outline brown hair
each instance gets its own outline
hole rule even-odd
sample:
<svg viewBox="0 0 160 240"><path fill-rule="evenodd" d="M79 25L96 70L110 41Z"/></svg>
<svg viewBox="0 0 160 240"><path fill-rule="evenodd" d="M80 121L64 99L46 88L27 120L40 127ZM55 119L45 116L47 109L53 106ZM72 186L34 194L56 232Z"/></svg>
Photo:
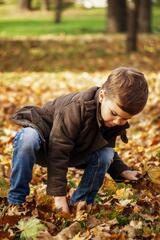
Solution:
<svg viewBox="0 0 160 240"><path fill-rule="evenodd" d="M120 67L113 70L106 81L102 86L102 87L105 91L106 96L115 101L118 106L124 111L132 115L138 114L138 113L142 111L147 101L148 95L148 85L146 80L143 74L137 70L133 68L129 67Z"/></svg>

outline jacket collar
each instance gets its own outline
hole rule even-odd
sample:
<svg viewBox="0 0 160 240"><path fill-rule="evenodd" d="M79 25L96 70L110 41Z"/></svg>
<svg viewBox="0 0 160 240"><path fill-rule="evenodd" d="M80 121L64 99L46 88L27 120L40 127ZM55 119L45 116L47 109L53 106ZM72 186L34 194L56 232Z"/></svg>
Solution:
<svg viewBox="0 0 160 240"><path fill-rule="evenodd" d="M96 92L95 96L96 108L96 115L98 126L101 127L102 126L101 121L102 123L102 119L100 109L101 103L100 105L99 98L99 93L102 88L100 86Z"/></svg>

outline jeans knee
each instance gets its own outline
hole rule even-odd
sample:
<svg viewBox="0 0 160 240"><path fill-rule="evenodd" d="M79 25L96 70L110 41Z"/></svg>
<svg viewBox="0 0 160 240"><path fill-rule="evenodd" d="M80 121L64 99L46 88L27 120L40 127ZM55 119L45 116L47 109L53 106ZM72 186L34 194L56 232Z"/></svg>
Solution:
<svg viewBox="0 0 160 240"><path fill-rule="evenodd" d="M14 145L15 147L20 145L21 150L23 151L27 151L27 152L33 149L38 150L39 150L40 146L40 140L39 133L37 132L38 131L32 128L28 127L26 128L24 128L19 131L21 132L18 132L16 136L14 141Z"/></svg>
<svg viewBox="0 0 160 240"><path fill-rule="evenodd" d="M98 165L102 168L106 169L107 167L107 170L113 161L114 154L114 150L113 149L108 147L109 148L104 148L99 151L98 152Z"/></svg>

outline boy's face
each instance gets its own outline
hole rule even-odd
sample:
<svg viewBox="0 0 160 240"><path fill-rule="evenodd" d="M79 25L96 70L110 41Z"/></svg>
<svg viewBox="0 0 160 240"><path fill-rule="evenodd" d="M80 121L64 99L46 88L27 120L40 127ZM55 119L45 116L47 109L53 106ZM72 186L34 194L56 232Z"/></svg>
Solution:
<svg viewBox="0 0 160 240"><path fill-rule="evenodd" d="M124 111L118 106L114 100L112 100L106 97L104 93L104 90L102 89L99 94L99 101L101 104L101 109L102 124L106 126L107 127L113 127L117 125L123 125L127 123L127 121L133 117L133 115L131 115L128 113Z"/></svg>

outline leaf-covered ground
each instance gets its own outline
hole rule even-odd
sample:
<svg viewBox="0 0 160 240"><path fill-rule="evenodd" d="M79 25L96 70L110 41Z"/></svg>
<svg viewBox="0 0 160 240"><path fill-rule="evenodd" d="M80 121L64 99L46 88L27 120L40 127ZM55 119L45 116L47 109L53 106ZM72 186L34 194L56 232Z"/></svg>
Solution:
<svg viewBox="0 0 160 240"><path fill-rule="evenodd" d="M58 36L46 36L29 38L25 37L17 38L0 38L0 54L1 58L0 71L5 72L10 72L14 71L21 72L27 71L46 72L73 71L80 72L87 71L85 72L105 71L109 69L112 69L123 64L133 66L143 71L159 71L160 67L160 51L159 44L160 34L151 35L139 34L138 51L131 54L126 54L126 36L123 34L117 34L113 35L107 34L92 35L81 36L83 35L76 36L64 36L66 35Z"/></svg>
<svg viewBox="0 0 160 240"><path fill-rule="evenodd" d="M62 94L87 88L93 85L101 85L107 76L107 72L103 72L87 73L88 72L75 73L67 71L59 73L16 73L0 73L1 85L1 89L0 100L1 104L0 115L0 173L0 239L61 239L87 240L112 239L124 240L127 239L160 239L160 132L160 73L156 72L145 73L148 79L150 90L150 95L148 103L144 111L131 121L132 126L128 132L130 142L126 145L118 141L117 150L125 162L135 169L141 171L142 177L137 182L123 182L115 183L107 174L103 185L96 198L96 202L90 211L83 202L82 202L75 207L71 215L58 212L55 208L53 198L45 195L46 179L46 169L38 166L34 167L33 178L31 184L31 193L26 202L23 206L19 207L8 206L6 198L9 184L9 178L11 166L12 146L12 141L18 127L12 124L9 120L10 115L18 108L25 105L40 105ZM72 194L78 183L82 174L81 170L70 169L68 173L68 197Z"/></svg>

